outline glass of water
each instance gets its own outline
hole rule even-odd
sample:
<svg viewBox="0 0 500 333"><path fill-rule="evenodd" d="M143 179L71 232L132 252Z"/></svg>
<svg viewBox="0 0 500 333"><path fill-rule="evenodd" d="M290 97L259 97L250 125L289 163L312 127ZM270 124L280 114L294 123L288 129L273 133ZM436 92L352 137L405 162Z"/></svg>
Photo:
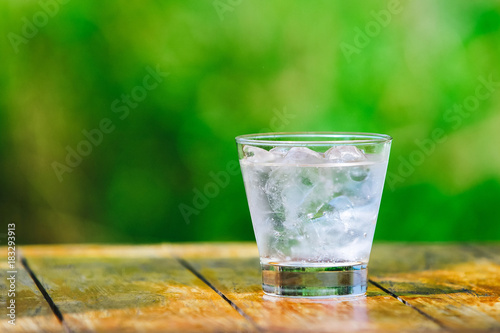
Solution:
<svg viewBox="0 0 500 333"><path fill-rule="evenodd" d="M366 133L325 132L273 133L244 135L236 137L241 168L262 268L263 290L267 295L297 297L328 297L364 295L367 287L367 269L384 183L392 138L387 135Z"/></svg>

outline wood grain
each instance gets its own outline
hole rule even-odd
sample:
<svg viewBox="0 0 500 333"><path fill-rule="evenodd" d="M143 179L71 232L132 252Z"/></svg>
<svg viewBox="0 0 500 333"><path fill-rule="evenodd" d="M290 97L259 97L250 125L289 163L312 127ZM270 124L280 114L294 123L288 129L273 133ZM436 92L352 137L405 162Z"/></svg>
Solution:
<svg viewBox="0 0 500 333"><path fill-rule="evenodd" d="M25 247L24 252L31 266L61 311L69 328L76 332L190 331L195 332L243 331L298 332L362 332L470 331L485 332L499 329L500 313L500 279L499 244L375 244L369 267L369 277L375 284L369 285L367 296L351 300L326 300L320 301L267 297L263 296L257 248L254 243L213 244L212 243L143 246L67 245Z"/></svg>
<svg viewBox="0 0 500 333"><path fill-rule="evenodd" d="M470 329L485 330L500 330L500 266L489 258L488 251L477 251L477 246L453 244L441 245L430 244L424 245L395 244L378 246L374 249L370 265L373 269L371 278L385 288L413 306L429 314L447 328L466 331Z"/></svg>
<svg viewBox="0 0 500 333"><path fill-rule="evenodd" d="M146 331L177 332L181 331L196 332L241 331L254 331L253 326L198 278L179 264L177 260L168 256L162 247L132 247L136 250L122 252L120 248L92 246L91 255L85 251L79 252L69 247L50 247L46 254L43 247L32 247L24 251L33 270L40 277L43 284L64 316L65 321L71 330L79 332L127 332Z"/></svg>
<svg viewBox="0 0 500 333"><path fill-rule="evenodd" d="M7 322L11 319L7 317L8 310L6 302L10 302L10 298L7 293L9 289L7 278L7 271L9 271L6 254L7 252L7 247L0 247L0 277L1 275L0 284L0 332L63 332L63 328L54 315L51 309L30 277L20 263L20 259L17 255L16 266L15 270L17 271L16 278L15 298L16 310L16 325L12 325Z"/></svg>
<svg viewBox="0 0 500 333"><path fill-rule="evenodd" d="M393 332L420 330L436 331L440 329L438 325L427 319L411 308L373 286L368 286L368 297L363 297L352 300L304 300L264 296L261 287L261 279L259 262L258 258L201 258L197 255L186 260L208 280L254 320L263 331L290 332L337 332L370 331Z"/></svg>

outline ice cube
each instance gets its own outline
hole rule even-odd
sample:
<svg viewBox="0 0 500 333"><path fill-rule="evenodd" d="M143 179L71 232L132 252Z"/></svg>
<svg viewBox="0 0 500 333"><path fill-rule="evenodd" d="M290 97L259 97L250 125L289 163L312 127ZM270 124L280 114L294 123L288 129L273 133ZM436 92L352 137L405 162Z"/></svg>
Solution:
<svg viewBox="0 0 500 333"><path fill-rule="evenodd" d="M300 206L306 199L313 189L313 183L314 179L307 178L307 176L312 177L315 175L308 175L306 171L295 168L293 167L283 166L275 169L269 173L269 177L265 185L264 189L268 199L269 204L275 213L279 213L284 214L287 219L295 217Z"/></svg>
<svg viewBox="0 0 500 333"><path fill-rule="evenodd" d="M361 181L365 180L369 173L369 169L366 167L354 167L350 170L349 174L351 179L358 182Z"/></svg>
<svg viewBox="0 0 500 333"><path fill-rule="evenodd" d="M339 196L329 201L328 205L331 207L331 211L333 211L338 212L341 220L346 223L349 222L352 217L353 204L352 203L350 199L346 196Z"/></svg>
<svg viewBox="0 0 500 333"><path fill-rule="evenodd" d="M287 154L290 149L291 148L285 147L275 147L271 149L270 152L274 154L278 157L283 157Z"/></svg>
<svg viewBox="0 0 500 333"><path fill-rule="evenodd" d="M362 214L350 198L345 195L341 195L334 198L323 204L315 216L308 216L309 220L304 226L304 232L309 243L309 248L313 249L319 258L326 260L345 261L367 260L370 251L376 217L373 217L373 208L368 208L372 215Z"/></svg>
<svg viewBox="0 0 500 333"><path fill-rule="evenodd" d="M284 221L288 224L292 221L305 218L310 213L315 213L320 205L331 197L332 187L332 181L324 180L317 167L300 167L285 164L276 167L270 172L264 188L271 209L276 213L284 217Z"/></svg>
<svg viewBox="0 0 500 333"><path fill-rule="evenodd" d="M366 156L364 154L361 150L354 146L337 146L331 148L325 152L325 159L336 162L353 162L366 160Z"/></svg>
<svg viewBox="0 0 500 333"><path fill-rule="evenodd" d="M275 155L264 149L252 146L244 146L243 151L245 153L246 157L247 160L254 163L264 163L273 161L275 159Z"/></svg>
<svg viewBox="0 0 500 333"><path fill-rule="evenodd" d="M349 218L351 214L350 211L353 207L351 200L347 196L341 195L343 196L338 196L326 203L322 204L319 208L316 213L308 213L307 217L314 220L321 217L334 214L338 214L340 219L344 219Z"/></svg>
<svg viewBox="0 0 500 333"><path fill-rule="evenodd" d="M289 163L303 163L312 164L321 163L324 157L319 153L305 147L292 147L285 156L285 161Z"/></svg>

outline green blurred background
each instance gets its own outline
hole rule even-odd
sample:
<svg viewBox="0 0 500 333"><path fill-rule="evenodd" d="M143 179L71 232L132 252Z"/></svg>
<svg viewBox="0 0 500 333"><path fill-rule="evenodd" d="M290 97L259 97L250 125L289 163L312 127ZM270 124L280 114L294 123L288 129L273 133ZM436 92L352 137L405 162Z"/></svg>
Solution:
<svg viewBox="0 0 500 333"><path fill-rule="evenodd" d="M0 2L0 60L0 219L5 233L7 223L16 222L17 243L221 241L254 239L241 174L233 169L237 159L235 135L266 131L364 131L390 134L394 139L375 240L437 241L500 240L500 210L496 209L500 196L500 83L500 58L500 2L459 0L371 1L242 0L104 1L9 0ZM78 156L66 162L68 151L74 150ZM94 133L94 144L87 140L84 132Z"/></svg>

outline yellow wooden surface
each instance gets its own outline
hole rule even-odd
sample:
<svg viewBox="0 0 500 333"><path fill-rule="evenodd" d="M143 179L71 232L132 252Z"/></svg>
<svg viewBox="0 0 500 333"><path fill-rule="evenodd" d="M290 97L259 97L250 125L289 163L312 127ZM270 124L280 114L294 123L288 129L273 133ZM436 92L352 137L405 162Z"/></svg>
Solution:
<svg viewBox="0 0 500 333"><path fill-rule="evenodd" d="M148 331L168 332L191 331L251 331L251 325L226 302L195 276L178 263L163 246L147 247L113 247L77 246L77 251L73 248L56 246L43 248L27 248L24 252L32 269L41 277L54 302L64 315L64 320L71 331L80 332L125 332Z"/></svg>
<svg viewBox="0 0 500 333"><path fill-rule="evenodd" d="M8 297L9 285L6 279L8 270L6 256L0 257L0 269L1 273L0 286L0 332L33 332L37 331L60 332L64 332L62 326L53 314L49 306L35 285L31 278L20 264L16 268L16 280L15 297L11 298L15 300L16 310L15 326L8 323L11 319L6 314L10 311L6 308L10 302L11 297ZM2 250L2 254L6 252Z"/></svg>
<svg viewBox="0 0 500 333"><path fill-rule="evenodd" d="M69 331L76 332L257 332L261 331L280 332L397 332L438 331L479 332L500 331L500 244L375 244L369 266L369 285L367 296L348 301L328 300L316 301L265 297L262 292L257 249L253 243L208 244L168 244L148 246L61 245L51 246L25 246L22 251L31 269L63 316L63 323L59 322L27 273L21 268L18 279L16 301L21 305L18 309L16 327L8 325L4 318L5 306L0 311L2 318L0 322L1 332ZM0 281L0 287L4 290L6 281ZM0 264L0 268L4 273L7 268Z"/></svg>
<svg viewBox="0 0 500 333"><path fill-rule="evenodd" d="M448 328L466 330L470 328L487 330L500 329L500 266L491 259L490 250L498 252L500 246L479 247L482 251L477 251L477 246L459 245L449 245L445 246L433 245L407 245L398 248L398 255L387 261L383 259L393 254L393 248L389 246L375 247L373 255L373 259L370 265L372 274L371 278L383 287L419 309L430 314L444 326Z"/></svg>

